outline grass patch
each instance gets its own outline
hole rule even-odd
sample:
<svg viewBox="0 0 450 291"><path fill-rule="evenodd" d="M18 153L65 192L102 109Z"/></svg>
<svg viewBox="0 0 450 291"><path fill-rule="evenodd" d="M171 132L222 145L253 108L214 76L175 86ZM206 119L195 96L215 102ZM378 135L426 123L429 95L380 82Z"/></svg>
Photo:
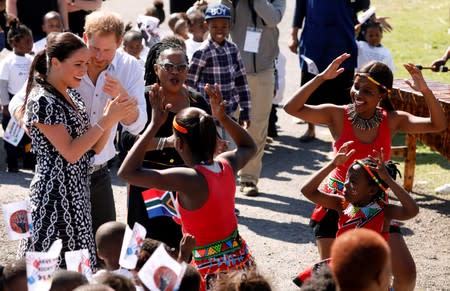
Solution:
<svg viewBox="0 0 450 291"><path fill-rule="evenodd" d="M450 182L450 162L438 153L432 150L428 146L421 143L422 142L417 142L416 157L416 163L413 190L418 192L433 193L435 188ZM394 146L399 145L404 145L405 134L397 134L393 139L392 143ZM402 158L393 157L394 160L400 163L399 168L403 176L404 168L404 159Z"/></svg>
<svg viewBox="0 0 450 291"><path fill-rule="evenodd" d="M376 7L376 12L378 16L385 16L390 17L389 22L393 27L393 31L389 33L385 33L382 41L383 45L390 49L394 59L394 63L396 67L395 78L408 78L409 74L401 65L408 62L429 66L435 60L441 57L449 45L450 11L449 1L423 0L372 0L372 6ZM436 73L429 70L424 70L423 73L426 79L430 79L450 83L450 73ZM446 65L450 67L450 60Z"/></svg>
<svg viewBox="0 0 450 291"><path fill-rule="evenodd" d="M435 60L441 57L449 45L450 13L449 1L425 0L372 0L371 4L376 8L377 15L390 17L389 22L393 27L393 31L389 33L384 33L382 44L390 49L394 59L394 63L396 67L395 78L400 79L409 78L409 74L401 65L408 62L429 66ZM415 191L434 193L434 188L450 182L450 162L427 146L417 142L417 150L414 187ZM423 74L426 79L435 80L450 84L450 73L435 73L428 70L423 70ZM396 135L393 140L393 145L404 145L404 135ZM401 164L399 168L403 174L404 168L403 159L396 158ZM446 65L450 67L450 60Z"/></svg>

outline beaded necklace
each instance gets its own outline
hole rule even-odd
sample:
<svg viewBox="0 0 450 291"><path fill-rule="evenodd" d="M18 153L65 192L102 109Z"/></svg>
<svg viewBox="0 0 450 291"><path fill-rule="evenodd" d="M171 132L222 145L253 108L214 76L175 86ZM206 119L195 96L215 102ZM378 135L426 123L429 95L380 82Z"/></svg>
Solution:
<svg viewBox="0 0 450 291"><path fill-rule="evenodd" d="M367 219L371 218L374 214L376 214L383 209L385 203L380 199L377 198L376 200L371 202L367 205L362 207L359 207L347 202L342 206L346 208L343 208L343 213L348 216L352 218L355 217L358 212L365 218Z"/></svg>
<svg viewBox="0 0 450 291"><path fill-rule="evenodd" d="M375 128L379 126L383 118L382 109L378 107L376 109L375 113L372 117L368 119L364 119L359 116L355 110L355 105L353 104L349 104L348 107L348 120L350 120L353 126L364 131L366 131Z"/></svg>

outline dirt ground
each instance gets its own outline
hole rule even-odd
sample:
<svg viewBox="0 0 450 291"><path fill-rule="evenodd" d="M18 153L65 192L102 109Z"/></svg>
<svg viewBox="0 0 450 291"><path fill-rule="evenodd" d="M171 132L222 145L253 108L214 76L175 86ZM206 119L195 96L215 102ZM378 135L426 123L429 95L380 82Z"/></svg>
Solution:
<svg viewBox="0 0 450 291"><path fill-rule="evenodd" d="M299 187L312 172L316 171L329 156L330 143L327 129L319 128L319 140L308 144L300 144L297 139L306 128L305 125L297 125L287 116L280 111L280 137L267 147L264 159L264 167L259 185L261 194L259 197L251 198L236 194L236 207L240 210L239 227L241 234L247 241L260 269L272 283L275 290L299 290L290 280L301 270L317 260L318 256L311 230L308 225L309 218L313 205L299 194ZM417 290L450 290L450 201L448 196L438 196L428 193L413 193L413 196L420 205L420 212L417 217L404 223L403 228L405 238L417 265ZM4 203L22 200L26 198L29 184L32 178L32 171L22 171L17 174L6 173L3 158L0 167L0 202ZM118 220L125 222L126 210L126 186L115 175L116 168L112 168L113 184ZM0 262L5 263L14 258L18 243L7 239L2 221L0 227L0 244L3 250L0 254ZM4 152L0 152L0 157L4 157ZM418 187L415 191L420 192Z"/></svg>
<svg viewBox="0 0 450 291"><path fill-rule="evenodd" d="M239 225L240 233L247 241L261 271L272 283L274 290L298 290L291 280L301 270L317 260L318 255L313 236L308 224L313 205L299 194L299 188L309 176L328 160L331 144L328 129L318 127L319 140L306 144L299 143L298 138L306 129L306 125L296 125L290 117L279 110L280 137L267 147L264 159L264 166L259 184L261 195L255 199L236 194L236 207L240 210ZM432 193L422 193L419 187L415 186L413 195L420 207L420 212L417 217L404 223L403 228L405 238L417 265L417 290L450 290L450 196L437 196ZM30 182L33 175L31 171L22 171L16 174L5 173L3 145L0 140L0 204L26 199ZM295 1L287 1L286 14L280 26L280 48L287 58L285 96L289 96L298 86L299 74L298 61L296 56L288 52L287 45ZM134 0L127 0L127 9L123 9L123 0L108 0L102 4L113 11L120 11L126 20L133 20L137 14L144 11L148 1ZM113 184L118 220L125 222L126 210L126 186L115 175L116 168L112 168ZM0 225L0 264L14 259L18 243L7 239L2 219ZM165 6L168 9L168 0L164 0Z"/></svg>

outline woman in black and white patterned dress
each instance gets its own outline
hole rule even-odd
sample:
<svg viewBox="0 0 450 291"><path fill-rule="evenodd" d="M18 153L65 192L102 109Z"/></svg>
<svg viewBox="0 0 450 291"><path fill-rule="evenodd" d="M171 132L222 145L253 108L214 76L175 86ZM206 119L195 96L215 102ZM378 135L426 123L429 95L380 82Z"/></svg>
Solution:
<svg viewBox="0 0 450 291"><path fill-rule="evenodd" d="M33 84L31 91L27 93L25 116L25 123L32 140L32 149L36 156L37 164L35 174L30 187L31 210L33 226L31 238L21 245L22 254L26 251L47 251L56 238L62 239L63 245L60 258L60 267L65 267L64 252L83 249L89 249L92 267L96 265L94 237L92 231L89 192L88 168L91 155L100 151L103 147L109 135L110 128L127 113L127 108L116 98L106 106L103 118L93 126L90 125L84 102L76 90L70 89L79 87L82 77L87 73L87 63L90 57L88 49L80 38L71 33L60 33L48 42L47 49L37 55L32 66L28 85ZM34 76L34 71L48 73Z"/></svg>

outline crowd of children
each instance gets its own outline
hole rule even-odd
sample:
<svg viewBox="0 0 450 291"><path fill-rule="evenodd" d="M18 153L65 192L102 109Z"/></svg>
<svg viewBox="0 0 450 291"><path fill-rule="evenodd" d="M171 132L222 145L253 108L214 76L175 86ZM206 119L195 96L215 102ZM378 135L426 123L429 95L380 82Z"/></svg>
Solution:
<svg viewBox="0 0 450 291"><path fill-rule="evenodd" d="M211 115L200 109L191 107L179 110L171 122L171 142L186 166L161 170L141 168L148 145L166 121L173 104L166 102L160 86L154 86L148 94L150 98L151 121L124 160L118 174L126 183L146 188L157 188L176 192L175 207L178 211L183 234L178 248L169 247L165 242L147 238L142 241L137 254L136 268L125 269L120 262L127 225L116 221L107 222L99 227L95 236L96 252L99 270L91 278L75 271L59 270L52 275L51 290L152 290L139 275L160 245L178 263L186 263L182 279L177 282L179 290L272 290L270 283L261 275L245 241L239 234L235 206L235 175L256 152L255 144L245 129L250 126L251 98L245 70L237 45L228 40L232 16L228 7L220 4L210 5L205 1L197 1L188 11L172 13L167 20L173 35L164 37L158 28L166 19L162 0L156 0L143 16L138 17L137 26L127 30L122 37L122 49L140 61L143 71L148 69L148 52L157 54L161 41L180 44L186 53L189 62L177 64L169 62L151 64L168 73L188 72L186 84L199 92L211 108ZM321 206L337 211L337 230L329 259L316 270L307 274L309 281L301 282L303 290L353 290L386 290L391 284L391 251L387 243L391 221L412 219L418 212L418 206L408 193L395 181L396 167L385 159L381 148L364 159L351 159L355 151L350 140L336 150L333 160L312 176L303 186L301 190L305 197ZM0 17L0 46L3 33L12 53L2 60L0 67L0 104L2 108L2 128L11 127L8 105L9 101L26 83L33 56L45 48L48 39L44 38L33 44L32 33L27 27L3 13ZM383 26L373 18L356 29L363 39L358 41L358 70L364 69L366 62L376 60L389 67L391 76L395 69L390 51L381 45ZM22 168L33 170L35 163L28 134L24 134L17 146L4 141L8 172L18 172L22 158ZM0 290L27 290L26 259L21 259L1 267ZM348 169L341 184L333 193L324 193L319 185L337 168L342 168L345 162ZM310 94L314 80L304 86L288 105L287 112L303 118L310 118L310 113L301 113L304 108L311 109L295 100ZM51 11L44 15L42 29L47 34L63 31L63 21L59 12ZM280 54L274 78L280 86L275 88L274 96L283 91L285 58ZM389 86L365 73L357 76L382 92L389 92ZM276 107L282 103L282 97L274 101L269 127L269 136L277 137L276 120ZM389 188L402 205L391 205L386 197ZM338 75L343 71L329 69L347 57L343 54L331 64L327 71ZM412 67L405 66L419 84L422 79ZM227 140L228 145L217 151L218 137ZM369 258L373 264L366 271L361 265ZM160 283L167 287L176 282L176 277ZM379 126L383 116L369 126L369 130ZM349 110L353 110L351 118L358 119L356 109L349 104ZM357 279L348 275L350 269L359 274ZM159 139L157 148L167 142L167 138ZM0 1L0 13L4 1Z"/></svg>
<svg viewBox="0 0 450 291"><path fill-rule="evenodd" d="M10 100L22 87L26 83L33 58L30 54L32 51L33 43L31 30L24 25L20 24L16 19L10 23L10 27L7 36L7 41L14 51L5 57L2 61L0 69L0 92L1 104L3 108L2 112L3 116L2 123L3 131L9 127L13 127L13 122L9 115L8 106ZM7 172L18 172L19 168L18 160L23 158L23 168L28 169L34 169L34 164L33 157L31 153L31 139L25 133L15 145L8 142L4 142L4 146L6 154L7 168Z"/></svg>
<svg viewBox="0 0 450 291"><path fill-rule="evenodd" d="M80 290L112 290L119 291L154 290L144 284L139 273L150 258L159 264L158 258L152 258L156 250L162 245L166 253L179 263L189 263L195 244L195 238L189 234L185 234L178 249L168 247L163 242L148 238L144 239L138 252L136 265L134 269L125 269L118 264L125 232L125 224L117 222L108 222L101 226L96 233L97 252L104 262L103 268L89 277L79 272L62 269L55 271L51 277L51 285L48 290L53 291ZM237 290L242 291L258 290L267 291L272 290L268 281L254 268L246 272L241 271L221 273L215 281L211 283L210 290L221 291ZM29 273L27 277L27 262L23 257L0 267L0 290L9 291L28 291L27 282ZM205 290L205 283L202 278L201 274L193 264L187 264L178 283L178 291L195 291ZM169 277L161 277L165 282L161 282L160 290L174 290L165 288L176 283L174 279Z"/></svg>

